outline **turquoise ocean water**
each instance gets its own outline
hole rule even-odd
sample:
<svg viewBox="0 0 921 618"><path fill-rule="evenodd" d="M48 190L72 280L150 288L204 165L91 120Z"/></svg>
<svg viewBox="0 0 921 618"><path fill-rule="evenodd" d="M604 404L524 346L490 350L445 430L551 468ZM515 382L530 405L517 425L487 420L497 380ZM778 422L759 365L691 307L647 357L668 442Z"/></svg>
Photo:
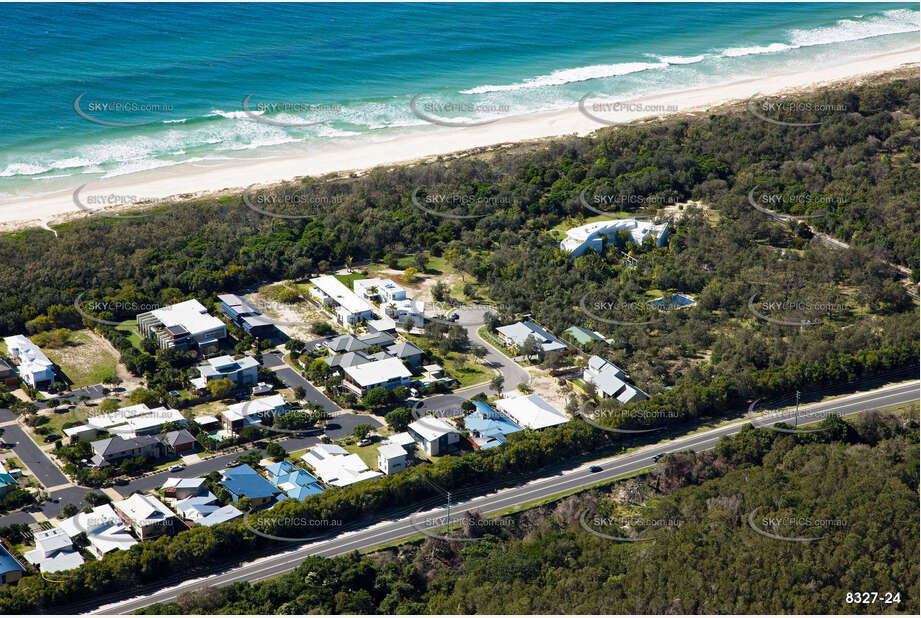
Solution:
<svg viewBox="0 0 921 618"><path fill-rule="evenodd" d="M194 4L0 4L0 38L4 43L5 62L0 63L0 199L46 193L99 179L188 163L206 166L231 159L258 159L299 147L324 147L357 140L386 140L430 125L409 107L414 96L425 114L460 123L574 106L583 95L625 97L695 88L826 65L918 46L919 12L916 4L742 4L415 4Z"/></svg>

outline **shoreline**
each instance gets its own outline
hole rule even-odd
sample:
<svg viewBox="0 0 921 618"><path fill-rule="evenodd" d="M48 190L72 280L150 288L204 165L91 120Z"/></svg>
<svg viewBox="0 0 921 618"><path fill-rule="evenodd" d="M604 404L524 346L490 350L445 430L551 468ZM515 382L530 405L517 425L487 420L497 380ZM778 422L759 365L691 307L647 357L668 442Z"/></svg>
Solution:
<svg viewBox="0 0 921 618"><path fill-rule="evenodd" d="M239 191L250 185L270 185L307 176L320 177L331 174L356 175L377 167L415 164L434 157L449 156L456 157L573 134L583 136L608 126L573 107L508 117L485 124L460 128L432 126L387 140L322 150L303 152L271 157L258 161L237 161L205 168L190 163L112 178L109 182L88 183L84 191L93 195L118 194L123 197L136 196L159 201L153 205ZM610 123L630 122L644 118L661 119L681 114L712 111L725 106L743 103L755 95L768 96L796 94L838 83L877 77L901 69L918 67L919 48L915 47L812 71L769 76L721 85L658 94L618 102L664 109L668 111L616 111L594 112ZM0 231L5 232L31 227L43 227L90 215L79 209L74 200L73 191L84 184L75 182L74 187L55 193L0 202ZM145 204L127 205L112 206L113 211L142 208Z"/></svg>

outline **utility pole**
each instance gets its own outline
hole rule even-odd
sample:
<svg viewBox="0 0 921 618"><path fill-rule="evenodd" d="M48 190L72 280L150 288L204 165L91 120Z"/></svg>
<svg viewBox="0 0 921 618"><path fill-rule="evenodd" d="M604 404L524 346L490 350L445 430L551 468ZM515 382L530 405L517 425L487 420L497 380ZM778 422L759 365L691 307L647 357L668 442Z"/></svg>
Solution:
<svg viewBox="0 0 921 618"><path fill-rule="evenodd" d="M445 494L447 498L447 503L446 507L447 515L446 524L446 528L450 525L450 507L452 500L452 493L449 491L444 489L426 477L422 477L423 480L437 490Z"/></svg>
<svg viewBox="0 0 921 618"><path fill-rule="evenodd" d="M800 400L800 392L798 389L796 392L796 403L795 412L794 427L798 427L798 411Z"/></svg>

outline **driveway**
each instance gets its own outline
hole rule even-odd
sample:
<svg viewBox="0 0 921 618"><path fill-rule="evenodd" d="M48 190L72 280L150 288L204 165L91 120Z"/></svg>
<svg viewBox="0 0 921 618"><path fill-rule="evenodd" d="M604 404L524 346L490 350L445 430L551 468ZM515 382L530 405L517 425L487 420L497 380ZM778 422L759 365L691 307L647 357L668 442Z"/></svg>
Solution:
<svg viewBox="0 0 921 618"><path fill-rule="evenodd" d="M9 425L4 428L3 440L7 443L16 443L13 449L19 459L38 479L46 488L70 483L64 475L40 448L25 434L24 430L17 425Z"/></svg>
<svg viewBox="0 0 921 618"><path fill-rule="evenodd" d="M285 385L290 388L302 387L305 392L305 400L311 403L320 405L325 412L332 413L342 409L324 395L309 382L290 367L285 366L284 368L275 370L276 375L280 378Z"/></svg>
<svg viewBox="0 0 921 618"><path fill-rule="evenodd" d="M283 353L277 350L272 350L274 351L267 352L262 355L262 366L268 369L273 369L286 366L286 365L283 359Z"/></svg>
<svg viewBox="0 0 921 618"><path fill-rule="evenodd" d="M375 428L382 427L382 424L372 416L349 413L346 413L332 417L327 423L325 432L333 441L339 440L351 434L354 427L360 424L369 424Z"/></svg>

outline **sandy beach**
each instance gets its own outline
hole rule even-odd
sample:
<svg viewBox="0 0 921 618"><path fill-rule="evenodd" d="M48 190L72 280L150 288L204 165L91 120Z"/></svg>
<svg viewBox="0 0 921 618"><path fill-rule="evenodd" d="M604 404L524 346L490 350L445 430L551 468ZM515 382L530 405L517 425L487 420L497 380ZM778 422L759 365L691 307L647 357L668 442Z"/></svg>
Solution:
<svg viewBox="0 0 921 618"><path fill-rule="evenodd" d="M573 134L584 135L604 127L605 123L592 118L574 105L570 108L504 118L488 124L459 128L432 126L387 141L358 143L333 150L312 150L307 146L284 157L226 163L205 167L188 164L122 176L94 182L83 190L84 194L130 196L148 199L163 199L174 196L187 196L241 188L255 184L271 184L300 177L364 170L383 165L405 163L430 157L498 144ZM610 111L593 111L601 100L587 99L587 109L610 124L675 113L702 111L728 103L746 100L756 95L772 95L815 87L918 64L919 48L911 49L872 57L842 65L821 68L814 71L773 76L714 87L670 93L628 101L632 110ZM5 230L52 223L77 215L86 216L75 204L73 193L81 184L76 183L68 190L38 197L0 202L0 229ZM666 109L665 113L659 111L649 114L651 109Z"/></svg>

